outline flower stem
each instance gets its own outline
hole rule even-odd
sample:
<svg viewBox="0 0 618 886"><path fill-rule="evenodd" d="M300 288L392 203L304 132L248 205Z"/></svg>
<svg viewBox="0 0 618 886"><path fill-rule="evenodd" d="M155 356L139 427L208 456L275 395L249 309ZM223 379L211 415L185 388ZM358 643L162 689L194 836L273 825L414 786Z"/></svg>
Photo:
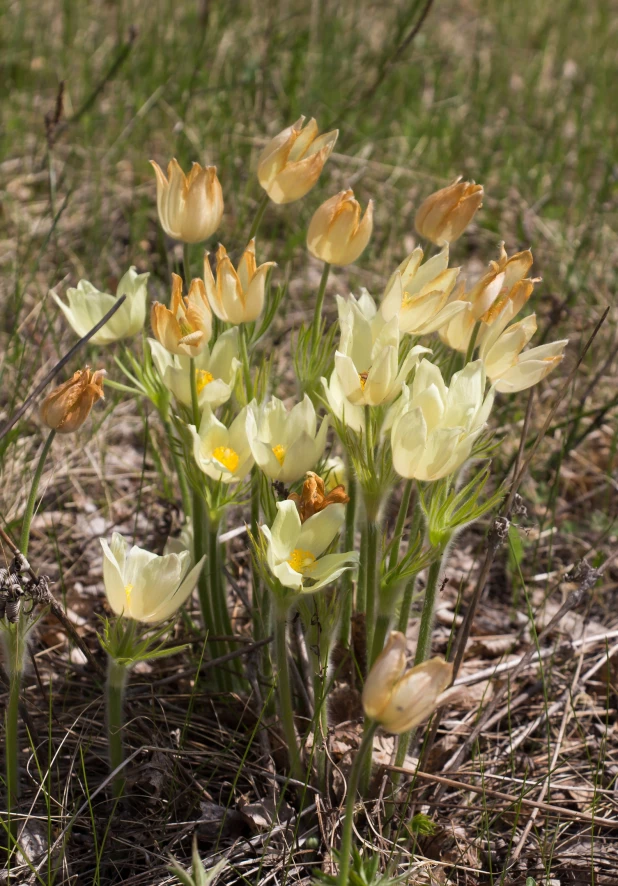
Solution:
<svg viewBox="0 0 618 886"><path fill-rule="evenodd" d="M341 593L342 619L340 633L340 640L344 647L348 647L350 640L350 631L353 609L353 570L347 570L343 575L341 581ZM349 498L346 508L345 528L343 536L342 551L350 551L354 549L356 522L357 484L354 478L349 474L347 491Z"/></svg>
<svg viewBox="0 0 618 886"><path fill-rule="evenodd" d="M400 547L409 506L413 487L413 480L408 480L405 484L399 510L389 557L388 570L390 571L396 567L398 560Z"/></svg>
<svg viewBox="0 0 618 886"><path fill-rule="evenodd" d="M287 624L287 609L278 606L275 619L274 643L277 672L277 687L281 721L288 752L291 776L295 779L302 781L303 775L294 721L287 652L286 634Z"/></svg>
<svg viewBox="0 0 618 886"><path fill-rule="evenodd" d="M408 580L405 588L400 610L397 629L406 635L408 625L410 610L415 591L417 575L416 574ZM422 515L422 510L419 498L417 498L409 533L409 544L413 544L421 525Z"/></svg>
<svg viewBox="0 0 618 886"><path fill-rule="evenodd" d="M367 518L367 552L366 575L366 648L369 657L373 646L373 635L377 610L378 597L380 589L380 526L377 521ZM370 657L367 664L367 671L373 662Z"/></svg>
<svg viewBox="0 0 618 886"><path fill-rule="evenodd" d="M239 340L242 366L243 370L243 378L247 404L251 401L254 393L251 372L250 360L248 348L247 331L245 324L240 324L239 331Z"/></svg>
<svg viewBox="0 0 618 886"><path fill-rule="evenodd" d="M320 334L322 319L322 313L325 291L331 267L330 263L325 263L322 274L318 291L315 307L312 328L312 349L314 354L320 343Z"/></svg>
<svg viewBox="0 0 618 886"><path fill-rule="evenodd" d="M474 352L476 345L478 334L480 330L481 322L479 319L474 326L468 346L465 358L464 366L472 360Z"/></svg>
<svg viewBox="0 0 618 886"><path fill-rule="evenodd" d="M19 547L22 554L27 557L31 525L34 513L38 489L44 466L56 433L55 429L51 429L46 439L35 470L26 507L22 521L22 528Z"/></svg>
<svg viewBox="0 0 618 886"><path fill-rule="evenodd" d="M267 192L265 192L262 197L257 209L256 214L252 223L249 234L249 241L256 237L260 225L266 208L269 202L269 197Z"/></svg>
<svg viewBox="0 0 618 886"><path fill-rule="evenodd" d="M198 389L197 384L197 371L194 358L190 357L190 376L191 400L193 423L195 426L197 432L199 432L200 418Z"/></svg>
<svg viewBox="0 0 618 886"><path fill-rule="evenodd" d="M185 242L183 245L183 270L185 286L187 288L189 287L191 279L190 262L190 244Z"/></svg>
<svg viewBox="0 0 618 886"><path fill-rule="evenodd" d="M19 700L27 646L26 618L22 614L16 624L7 624L2 631L4 641L5 661L9 675L9 696L5 714L5 755L7 800L8 842L9 852L15 844L18 834L18 820L13 817L12 811L17 808L21 795L21 788L19 772Z"/></svg>
<svg viewBox="0 0 618 886"><path fill-rule="evenodd" d="M124 723L123 710L126 685L129 672L127 666L109 656L108 661L108 669L106 689L108 738L111 770L114 771L124 761L124 747L122 731ZM123 775L120 773L114 777L112 784L113 795L115 799L120 798L123 794L126 781Z"/></svg>
<svg viewBox="0 0 618 886"><path fill-rule="evenodd" d="M321 793L323 798L327 799L328 793L326 775L326 771L328 727L328 710L326 692L326 667L322 670L317 657L314 661L314 670L313 683L315 707L314 726L314 748L317 772L317 786Z"/></svg>
<svg viewBox="0 0 618 886"><path fill-rule="evenodd" d="M360 775L364 767L364 761L369 752L369 760L371 766L371 751L373 747L373 738L378 725L373 721L366 721L363 738L351 769L348 782L343 826L339 856L339 870L337 880L337 886L348 886L348 878L351 858L354 811Z"/></svg>

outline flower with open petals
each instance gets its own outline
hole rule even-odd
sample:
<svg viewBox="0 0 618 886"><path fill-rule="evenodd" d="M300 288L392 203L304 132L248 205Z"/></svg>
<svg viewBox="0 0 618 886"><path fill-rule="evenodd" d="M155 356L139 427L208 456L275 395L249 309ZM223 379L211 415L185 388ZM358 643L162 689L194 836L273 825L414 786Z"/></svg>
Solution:
<svg viewBox="0 0 618 886"><path fill-rule="evenodd" d="M61 434L67 434L76 431L86 420L95 402L100 399L104 399L103 382L105 374L104 370L91 371L87 366L85 369L76 371L71 379L51 391L44 400L40 409L41 420L51 429Z"/></svg>
<svg viewBox="0 0 618 886"><path fill-rule="evenodd" d="M150 624L162 622L178 610L192 593L196 586L205 556L191 569L191 554L187 551L159 556L137 546L132 546L118 533L113 533L111 544L101 538L104 555L103 574L106 595L111 608L116 615Z"/></svg>
<svg viewBox="0 0 618 886"><path fill-rule="evenodd" d="M194 360L199 407L209 404L214 409L228 401L232 393L237 371L240 365L238 358L238 329L230 329L219 336L211 352L207 345ZM192 405L191 390L191 359L186 356L177 356L169 352L156 340L148 339L153 361L164 385L176 398L179 402L188 407Z"/></svg>
<svg viewBox="0 0 618 886"><path fill-rule="evenodd" d="M202 168L199 163L193 163L191 171L187 177L174 157L169 163L167 178L155 160L151 162L157 179L157 205L160 222L165 232L174 239L188 243L197 243L208 239L218 228L221 222L224 206L221 186L216 174L216 167L210 166Z"/></svg>
<svg viewBox="0 0 618 886"><path fill-rule="evenodd" d="M306 394L303 400L297 404L288 412L282 401L274 397L259 410L251 411L248 417L247 430L249 442L254 459L259 468L272 480L287 483L292 483L304 476L306 472L316 465L324 452L328 427L328 417L323 418L318 430L315 408L310 398Z"/></svg>
<svg viewBox="0 0 618 886"><path fill-rule="evenodd" d="M241 410L228 428L217 418L207 404L203 409L200 422L199 431L192 425L188 426L193 438L194 458L200 470L213 479L228 484L238 482L246 477L254 462L247 436L247 425L248 413L255 408L254 404L250 404Z"/></svg>
<svg viewBox="0 0 618 886"><path fill-rule="evenodd" d="M294 501L277 502L278 513L271 528L262 525L261 530L267 540L267 562L270 570L283 586L299 593L312 593L334 581L345 571L357 565L359 557L358 552L323 554L339 533L345 521L345 505L341 503L333 504L310 517L303 524Z"/></svg>
<svg viewBox="0 0 618 886"><path fill-rule="evenodd" d="M470 455L474 443L484 429L493 403L494 393L493 388L485 395L486 376L483 362L479 360L466 365L463 370L454 374L449 387L444 382L439 367L424 359L417 368L411 390L404 386L400 409L392 425L391 436L393 467L404 478L432 481L448 475L457 470Z"/></svg>
<svg viewBox="0 0 618 886"><path fill-rule="evenodd" d="M254 238L246 247L236 271L223 245L220 244L216 253L216 280L211 268L207 254L204 259L204 281L208 299L214 313L219 319L236 325L256 320L262 312L264 304L266 276L270 267L274 266L276 262L266 262L258 267L256 263Z"/></svg>
<svg viewBox="0 0 618 886"><path fill-rule="evenodd" d="M269 142L263 150L258 161L257 175L260 184L276 204L283 204L293 202L305 196L316 183L328 158L332 151L338 136L338 129L319 136L317 123L313 118L303 127L305 117L301 116L293 125L285 129Z"/></svg>
<svg viewBox="0 0 618 886"><path fill-rule="evenodd" d="M331 486L330 490L326 489L324 480L312 470L308 472L300 495L292 492L287 499L295 503L302 523L317 513L334 504L346 504L350 501L346 492L344 486L340 484Z"/></svg>
<svg viewBox="0 0 618 886"><path fill-rule="evenodd" d="M437 656L406 671L406 640L402 632L392 631L383 652L378 656L368 675L363 688L362 699L365 715L379 723L387 732L397 735L407 732L429 717L433 711L447 700L451 693L446 691L452 680L453 665Z"/></svg>
<svg viewBox="0 0 618 886"><path fill-rule="evenodd" d="M335 369L344 397L354 406L376 406L391 402L401 393L402 385L423 354L428 352L427 348L416 346L409 350L400 366L399 361L400 333L398 315L394 315L388 322L377 310L374 301L364 290L359 299L351 298L347 301L338 296L337 301L341 333L339 347L335 356Z"/></svg>
<svg viewBox="0 0 618 886"><path fill-rule="evenodd" d="M115 296L109 293L99 291L87 280L80 280L76 288L69 288L67 292L68 306L52 291L50 293L62 311L73 330L81 337L85 336L114 306L120 297L126 296L125 301L105 324L90 340L91 344L106 345L116 341L134 336L141 331L145 323L147 295L147 281L150 273L137 274L135 267L130 267L118 284Z"/></svg>
<svg viewBox="0 0 618 886"><path fill-rule="evenodd" d="M373 201L370 200L362 220L360 204L356 201L352 190L348 189L339 193L326 201L317 209L312 218L307 233L307 247L313 256L329 264L343 266L350 264L357 260L368 244L373 229Z"/></svg>
<svg viewBox="0 0 618 886"><path fill-rule="evenodd" d="M399 314L399 325L402 332L417 335L429 334L439 329L468 307L462 302L450 298L459 273L459 268L448 268L449 254L448 245L440 253L422 264L423 250L417 247L391 276L385 291L380 310L386 321L390 320L395 314Z"/></svg>
<svg viewBox="0 0 618 886"><path fill-rule="evenodd" d="M483 203L483 187L472 182L464 182L459 178L450 185L432 194L423 201L415 216L415 226L418 233L423 237L440 246L453 242L459 238Z"/></svg>
<svg viewBox="0 0 618 886"><path fill-rule="evenodd" d="M212 315L203 281L195 278L191 283L188 295L183 297L183 282L180 276L172 274L173 286L170 308L158 302L153 303L151 315L151 324L154 335L163 347L171 353L178 356L197 357L203 350L212 336Z"/></svg>

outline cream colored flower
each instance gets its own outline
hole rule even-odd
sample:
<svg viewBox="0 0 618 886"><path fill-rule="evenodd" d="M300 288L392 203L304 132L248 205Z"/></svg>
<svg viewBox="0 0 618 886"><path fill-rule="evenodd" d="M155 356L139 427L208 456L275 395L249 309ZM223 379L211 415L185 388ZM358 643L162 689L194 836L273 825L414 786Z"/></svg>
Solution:
<svg viewBox="0 0 618 886"><path fill-rule="evenodd" d="M316 183L326 162L332 151L338 136L338 129L319 136L317 123L313 118L303 127L305 117L301 117L293 125L285 129L269 142L262 152L258 161L257 175L260 184L276 204L283 204L295 201L305 196Z"/></svg>
<svg viewBox="0 0 618 886"><path fill-rule="evenodd" d="M447 245L440 253L422 264L423 250L419 248L415 249L409 257L405 259L391 277L387 285L380 309L386 321L399 314L399 325L401 332L417 335L429 334L439 329L468 307L464 303L450 298L459 273L459 268L448 268L449 250Z"/></svg>
<svg viewBox="0 0 618 886"><path fill-rule="evenodd" d="M461 176L450 185L432 194L422 203L415 216L415 226L418 233L423 237L440 246L453 242L459 238L477 211L481 207L484 194L482 186L469 182L461 181Z"/></svg>
<svg viewBox="0 0 618 886"><path fill-rule="evenodd" d="M199 163L193 163L191 171L187 177L174 157L169 163L167 178L156 162L151 161L157 179L157 205L160 222L165 232L174 239L189 243L197 243L208 239L218 228L221 222L224 206L221 186L216 174L216 167L210 166L202 168Z"/></svg>
<svg viewBox="0 0 618 886"><path fill-rule="evenodd" d="M215 344L211 353L207 345L193 361L197 379L198 403L200 408L207 404L213 409L228 401L232 393L237 371L240 365L238 358L238 330L233 328L220 335ZM148 339L154 363L164 385L176 398L179 402L188 407L192 405L191 388L191 358L172 354L154 339Z"/></svg>
<svg viewBox="0 0 618 886"><path fill-rule="evenodd" d="M340 503L332 504L307 519L302 524L295 501L287 500L277 503L278 513L272 527L262 526L261 530L267 540L267 562L270 570L283 586L301 593L312 593L334 581L345 571L356 566L360 555L354 551L323 555L340 531L345 521L345 505Z"/></svg>
<svg viewBox="0 0 618 886"><path fill-rule="evenodd" d="M286 484L294 482L302 477L317 464L324 451L328 427L328 417L323 418L318 431L315 408L309 397L305 395L304 399L288 412L282 401L273 396L270 401L260 409L252 410L248 413L247 430L250 448L257 465L271 480L282 482Z"/></svg>
<svg viewBox="0 0 618 886"><path fill-rule="evenodd" d="M313 215L307 232L307 247L313 256L332 265L344 266L356 261L368 244L373 229L373 201L370 200L362 220L360 204L356 201L352 190L348 189L339 193L322 204Z"/></svg>
<svg viewBox="0 0 618 886"><path fill-rule="evenodd" d="M363 291L359 300L351 298L347 301L338 296L337 301L341 333L339 347L335 356L335 368L343 397L354 406L376 406L391 402L400 394L403 384L423 353L429 353L427 348L416 346L409 351L400 366L399 359L400 333L397 314L386 322L367 292ZM345 420L352 427L353 416L349 415Z"/></svg>
<svg viewBox="0 0 618 886"><path fill-rule="evenodd" d="M325 460L322 472L325 478L324 482L326 493L330 493L334 489L338 487L348 487L347 467L343 459L339 456L333 456Z"/></svg>
<svg viewBox="0 0 618 886"><path fill-rule="evenodd" d="M439 329L440 338L450 347L466 354L476 322L480 321L486 326L491 326L503 309L510 305L511 317L518 313L530 297L538 279L530 279L525 276L531 268L533 261L531 250L525 250L508 257L502 242L498 261L491 261L488 270L474 286L467 293L462 289L456 296L454 304L461 303L468 308Z"/></svg>
<svg viewBox="0 0 618 886"><path fill-rule="evenodd" d="M76 431L86 420L95 402L99 399L104 399L103 382L105 370L91 371L87 366L85 369L76 371L71 379L51 391L44 400L40 409L40 416L45 425L60 434L67 434Z"/></svg>
<svg viewBox="0 0 618 886"><path fill-rule="evenodd" d="M362 405L355 405L349 402L344 394L342 387L336 368L332 373L329 381L322 376L321 381L329 408L335 417L348 428L359 434L364 432L365 424L364 410Z"/></svg>
<svg viewBox="0 0 618 886"><path fill-rule="evenodd" d="M363 706L366 716L380 723L386 731L396 735L407 732L428 718L449 697L446 691L452 680L453 665L438 656L406 671L406 640L402 633L394 630L390 636L384 649L376 660L365 681L362 696Z"/></svg>
<svg viewBox="0 0 618 886"><path fill-rule="evenodd" d="M439 368L424 359L417 368L411 390L405 387L398 414L392 425L391 438L393 467L404 478L433 481L451 474L461 466L470 455L474 442L483 431L493 403L494 393L493 388L485 395L486 376L482 360L467 364L463 370L454 374L449 387L445 385Z"/></svg>
<svg viewBox="0 0 618 886"><path fill-rule="evenodd" d="M136 546L131 546L119 533L114 533L110 545L105 539L100 539L104 554L103 573L105 589L109 604L114 614L149 624L161 622L168 618L182 606L194 589L204 562L204 556L191 570L191 556L188 551L160 556Z"/></svg>
<svg viewBox="0 0 618 886"><path fill-rule="evenodd" d="M247 436L247 423L249 413L255 408L253 403L241 410L228 428L214 416L210 408L207 404L202 412L199 431L192 425L188 426L193 439L194 458L200 470L213 479L227 484L238 482L246 477L254 462Z"/></svg>
<svg viewBox="0 0 618 886"><path fill-rule="evenodd" d="M503 393L512 393L528 389L542 380L562 361L568 340L561 340L532 348L526 352L524 349L536 331L536 317L533 313L520 321L507 326L513 310L509 303L491 326L486 328L483 332L479 349L479 356L483 362L488 376L495 386L496 391Z"/></svg>
<svg viewBox="0 0 618 886"><path fill-rule="evenodd" d="M213 274L207 253L204 259L204 281L208 299L214 313L219 319L236 325L256 320L262 312L264 304L266 276L270 267L274 266L276 262L265 262L257 268L255 254L255 241L253 238L246 248L235 271L233 265L223 245L219 245L216 255L216 281Z"/></svg>
<svg viewBox="0 0 618 886"><path fill-rule="evenodd" d="M151 324L154 335L163 347L171 353L178 356L197 357L203 350L212 336L212 315L203 281L195 278L191 283L188 295L183 298L182 294L183 282L180 276L172 274L173 285L170 309L157 301L153 305L151 315Z"/></svg>
<svg viewBox="0 0 618 886"><path fill-rule="evenodd" d="M120 280L115 295L99 291L88 280L80 280L76 288L69 288L67 292L68 306L53 291L49 292L78 336L83 337L112 309L120 297L126 296L125 301L107 322L90 340L91 344L104 345L133 336L141 331L145 323L147 295L147 284L149 273L137 274L135 267L131 267Z"/></svg>

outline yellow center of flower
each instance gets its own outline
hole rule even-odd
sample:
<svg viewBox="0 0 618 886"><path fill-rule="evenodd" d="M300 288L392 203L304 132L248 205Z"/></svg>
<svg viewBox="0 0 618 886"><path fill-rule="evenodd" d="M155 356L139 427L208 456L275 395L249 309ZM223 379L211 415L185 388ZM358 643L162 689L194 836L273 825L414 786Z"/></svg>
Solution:
<svg viewBox="0 0 618 886"><path fill-rule="evenodd" d="M286 449L280 443L271 448L280 465L282 466L284 462L286 453Z"/></svg>
<svg viewBox="0 0 618 886"><path fill-rule="evenodd" d="M213 452L213 458L222 464L229 472L233 473L239 465L239 456L237 452L231 448L226 446L218 446Z"/></svg>
<svg viewBox="0 0 618 886"><path fill-rule="evenodd" d="M364 372L359 374L359 379L361 390L364 391L365 389L366 384L368 376L368 372Z"/></svg>
<svg viewBox="0 0 618 886"><path fill-rule="evenodd" d="M197 370L196 375L197 388L198 394L202 392L204 388L214 380L214 376L210 372L206 370Z"/></svg>
<svg viewBox="0 0 618 886"><path fill-rule="evenodd" d="M312 570L316 562L316 558L311 552L300 549L294 549L291 554L287 562L293 570L304 575Z"/></svg>
<svg viewBox="0 0 618 886"><path fill-rule="evenodd" d="M128 607L130 604L131 594L133 590L133 585L129 583L125 587L124 592L125 590L126 603Z"/></svg>

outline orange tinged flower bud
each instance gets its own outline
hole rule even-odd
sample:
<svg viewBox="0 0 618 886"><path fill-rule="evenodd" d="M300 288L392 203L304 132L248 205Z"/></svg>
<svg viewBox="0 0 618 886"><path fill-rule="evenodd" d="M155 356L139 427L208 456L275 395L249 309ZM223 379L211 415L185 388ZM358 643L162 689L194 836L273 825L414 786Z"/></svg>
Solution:
<svg viewBox="0 0 618 886"><path fill-rule="evenodd" d="M365 214L361 221L361 207L354 197L353 191L349 189L339 193L322 204L315 212L310 223L307 235L307 246L312 255L329 264L344 266L356 261L368 244L373 229L373 201L369 201Z"/></svg>
<svg viewBox="0 0 618 886"><path fill-rule="evenodd" d="M198 163L194 163L187 177L176 160L172 159L169 164L167 178L156 162L151 161L157 179L157 205L160 222L165 232L172 238L188 243L202 242L211 236L218 228L221 222L224 206L221 186L214 166L202 167Z"/></svg>
<svg viewBox="0 0 618 886"><path fill-rule="evenodd" d="M484 194L483 187L472 182L464 182L459 178L450 185L430 195L421 205L416 214L415 227L419 235L440 246L453 242L459 238L472 219L476 212L481 207Z"/></svg>
<svg viewBox="0 0 618 886"><path fill-rule="evenodd" d="M337 485L326 495L324 481L313 471L308 470L301 494L292 493L288 496L288 500L294 501L296 505L302 524L310 517L333 504L346 504L350 501L343 485Z"/></svg>
<svg viewBox="0 0 618 886"><path fill-rule="evenodd" d="M319 136L317 123L313 118L303 127L305 117L300 117L296 123L282 131L266 145L259 158L257 172L259 182L273 202L280 204L290 203L304 197L316 183L326 162L332 151L338 136L338 129Z"/></svg>
<svg viewBox="0 0 618 886"><path fill-rule="evenodd" d="M199 278L193 279L187 297L182 296L183 281L180 276L172 274L173 284L170 308L158 302L153 303L151 315L151 324L154 335L163 347L171 353L181 356L195 357L200 354L210 339L212 332L212 314L206 295L205 283Z"/></svg>
<svg viewBox="0 0 618 886"><path fill-rule="evenodd" d="M104 398L103 386L104 370L99 370L92 372L88 367L83 370L76 371L71 379L53 390L44 400L40 410L41 420L51 429L62 434L66 434L74 432L84 423L96 401Z"/></svg>

